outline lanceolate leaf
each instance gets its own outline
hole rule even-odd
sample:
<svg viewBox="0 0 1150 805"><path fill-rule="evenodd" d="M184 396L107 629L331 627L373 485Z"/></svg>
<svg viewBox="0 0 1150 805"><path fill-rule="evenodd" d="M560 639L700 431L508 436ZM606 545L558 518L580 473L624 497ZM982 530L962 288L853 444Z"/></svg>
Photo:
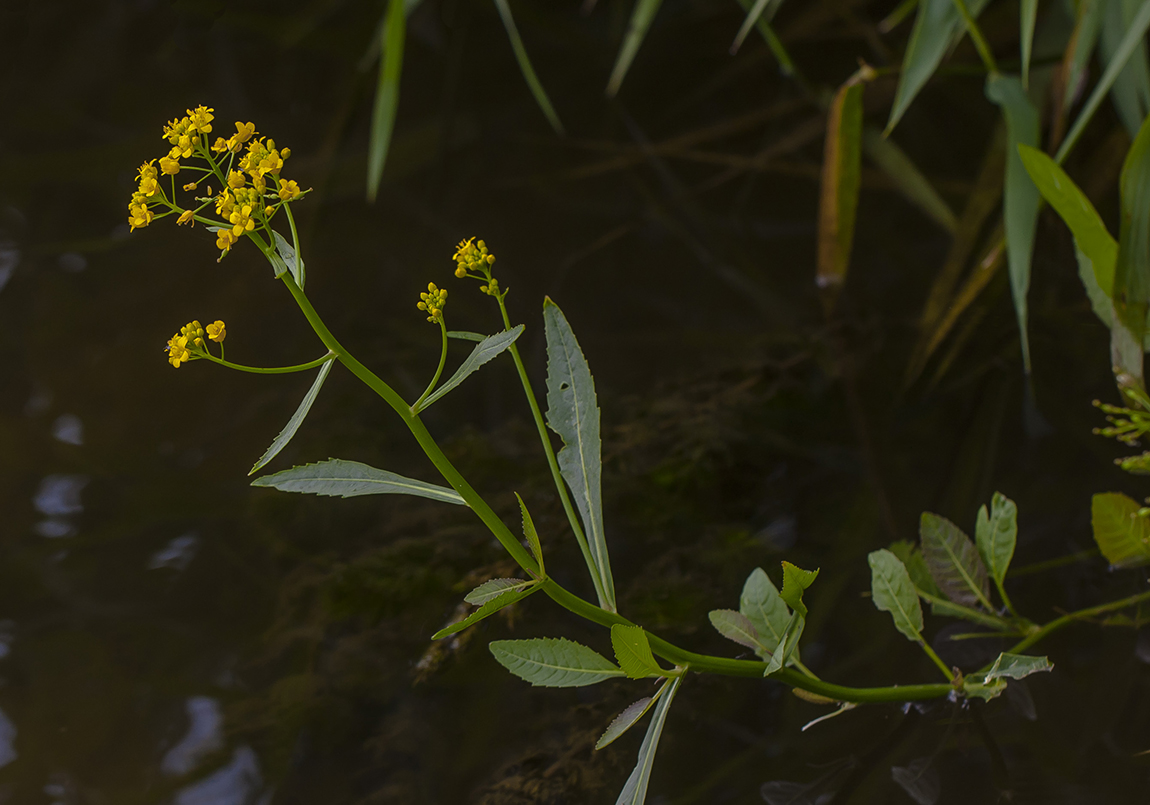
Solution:
<svg viewBox="0 0 1150 805"><path fill-rule="evenodd" d="M1117 346L1112 338L1113 362L1141 382L1143 375L1142 347L1150 298L1150 118L1146 118L1126 157L1120 177L1121 211L1121 227L1114 281L1113 297L1118 320L1124 325L1135 344L1128 361L1120 362ZM1124 335L1114 328L1111 335L1120 337Z"/></svg>
<svg viewBox="0 0 1150 805"><path fill-rule="evenodd" d="M805 617L808 610L802 600L803 593L817 578L819 570L810 571L804 570L788 562L782 561L783 573L783 585L780 595L784 602L789 605L792 610Z"/></svg>
<svg viewBox="0 0 1150 805"><path fill-rule="evenodd" d="M645 678L654 675L661 675L662 670L654 659L646 634L641 627L615 624L611 627L611 639L617 662L626 675L633 679Z"/></svg>
<svg viewBox="0 0 1150 805"><path fill-rule="evenodd" d="M416 412L424 410L462 383L468 376L511 346L524 330L524 325L519 325L511 329L486 337L476 345L472 352L455 373L422 403Z"/></svg>
<svg viewBox="0 0 1150 805"><path fill-rule="evenodd" d="M761 568L756 568L747 578L740 599L740 613L750 621L761 647L756 649L760 656L764 659L775 651L782 640L785 629L790 618L790 612L771 580Z"/></svg>
<svg viewBox="0 0 1150 805"><path fill-rule="evenodd" d="M1119 117L1132 138L1136 136L1150 107L1150 71L1145 40L1137 44L1127 62L1116 78L1110 93ZM1111 60L1143 0L1110 0L1106 1L1100 41L1101 53L1107 64Z"/></svg>
<svg viewBox="0 0 1150 805"><path fill-rule="evenodd" d="M1000 588L1005 578L1016 546L1017 530L1017 508L1013 501L996 492L992 499L990 513L983 505L977 514L976 535L976 543L980 554L991 576Z"/></svg>
<svg viewBox="0 0 1150 805"><path fill-rule="evenodd" d="M273 459L291 440L309 412L333 364L333 360L328 360L321 367L316 379L285 427L249 472L249 476L263 467Z"/></svg>
<svg viewBox="0 0 1150 805"><path fill-rule="evenodd" d="M595 684L609 678L623 676L624 672L608 660L588 647L563 638L534 638L536 639L494 641L488 646L496 660L514 674L536 686L559 687L574 687Z"/></svg>
<svg viewBox="0 0 1150 805"><path fill-rule="evenodd" d="M277 253L285 266L290 272L297 285L302 289L305 283L303 261L299 258L291 244L278 232L273 230L273 234ZM277 273L277 278L281 274Z"/></svg>
<svg viewBox="0 0 1150 805"><path fill-rule="evenodd" d="M1028 98L1020 80L1016 77L991 74L987 79L986 90L987 97L1001 107L1007 124L1007 157L1004 187L1004 202L1003 211L1009 272L1023 355L1024 371L1030 374L1030 356L1027 323L1027 296L1030 280L1031 259L1039 209L1039 194L1034 184L1029 178L1018 153L1019 145L1035 147L1039 144L1040 127L1038 113Z"/></svg>
<svg viewBox="0 0 1150 805"><path fill-rule="evenodd" d="M828 305L832 305L846 277L852 248L861 176L861 146L863 111L863 79L857 74L837 90L828 114L821 182L818 228L817 285L827 296Z"/></svg>
<svg viewBox="0 0 1150 805"><path fill-rule="evenodd" d="M516 26L507 0L494 0L496 6L506 30L521 71L539 107L556 133L562 135L564 130L559 118L533 68Z"/></svg>
<svg viewBox="0 0 1150 805"><path fill-rule="evenodd" d="M994 679L1004 678L1021 679L1033 673L1051 671L1054 665L1044 656L1036 656L1005 653L999 655L985 677L985 683L990 684Z"/></svg>
<svg viewBox="0 0 1150 805"><path fill-rule="evenodd" d="M778 62L782 74L788 76L793 75L796 67L781 41L769 24L767 15L761 13L754 24L757 29ZM749 13L760 0L737 0L740 6ZM777 8L781 0L773 4ZM737 48L732 45L732 53Z"/></svg>
<svg viewBox="0 0 1150 805"><path fill-rule="evenodd" d="M925 511L921 516L920 531L924 559L933 578L946 597L957 603L968 606L974 606L980 603L990 609L987 599L989 593L987 571L973 543L957 526L947 519Z"/></svg>
<svg viewBox="0 0 1150 805"><path fill-rule="evenodd" d="M367 196L369 202L374 202L382 177L393 132L398 104L406 29L405 0L389 0L386 25L380 35L385 37L372 117L368 157Z"/></svg>
<svg viewBox="0 0 1150 805"><path fill-rule="evenodd" d="M481 605L507 592L524 588L534 583L533 581L510 578L498 578L489 580L478 586L465 596L464 600L473 605Z"/></svg>
<svg viewBox="0 0 1150 805"><path fill-rule="evenodd" d="M607 86L607 96L612 98L616 95L647 32L663 0L636 0L634 10Z"/></svg>
<svg viewBox="0 0 1150 805"><path fill-rule="evenodd" d="M739 612L727 609L712 610L708 615L710 621L715 629L723 636L758 653L765 651L765 645L761 642L756 629L748 618Z"/></svg>
<svg viewBox="0 0 1150 805"><path fill-rule="evenodd" d="M1028 83L1030 63L1033 46L1034 32L1037 18L1038 0L1021 0L1020 9L1020 20L1021 28L1020 45L1022 84L1027 87Z"/></svg>
<svg viewBox="0 0 1150 805"><path fill-rule="evenodd" d="M862 140L865 155L890 177L904 196L949 233L954 234L958 231L958 219L949 205L904 151L892 140L884 137L878 129L864 125Z"/></svg>
<svg viewBox="0 0 1150 805"><path fill-rule="evenodd" d="M781 4L781 0L755 0L753 5L749 9L742 25L730 49L732 55L736 53L754 25L760 22L769 23Z"/></svg>
<svg viewBox="0 0 1150 805"><path fill-rule="evenodd" d="M357 462L336 459L294 467L288 470L255 479L250 485L260 487L271 487L284 491L331 496L350 497L372 494L407 494L459 505L466 505L462 497L454 490L405 477Z"/></svg>
<svg viewBox="0 0 1150 805"><path fill-rule="evenodd" d="M869 554L868 559L872 575L872 600L877 609L891 613L896 628L911 641L918 642L922 640L923 617L917 593L905 566L894 554L884 549Z"/></svg>
<svg viewBox="0 0 1150 805"><path fill-rule="evenodd" d="M1120 568L1132 567L1150 563L1150 518L1139 514L1141 507L1137 502L1121 493L1100 493L1092 497L1092 518L1093 536L1100 550L1113 567Z"/></svg>
<svg viewBox="0 0 1150 805"><path fill-rule="evenodd" d="M965 34L964 24L952 0L921 0L912 32L904 57L900 80L887 128L887 132L893 129L918 93L934 73L946 52ZM975 18L979 15L989 0L966 0L967 8Z"/></svg>
<svg viewBox="0 0 1150 805"><path fill-rule="evenodd" d="M546 576L542 550L538 534L525 504L520 496L516 492L516 496L520 506L522 518L522 524L524 535L528 542L529 547L539 567L540 578Z"/></svg>
<svg viewBox="0 0 1150 805"><path fill-rule="evenodd" d="M510 605L530 595L538 590L538 586L533 585L526 588L508 590L487 601L477 610L464 619L440 630L432 636L432 640L437 640L451 635L463 630L496 613Z"/></svg>
<svg viewBox="0 0 1150 805"><path fill-rule="evenodd" d="M645 804L651 770L668 711L683 677L677 676L665 683L668 687L665 693L660 696L656 705L646 734L640 748L636 765L617 800L616 805L641 805Z"/></svg>
<svg viewBox="0 0 1150 805"><path fill-rule="evenodd" d="M548 406L547 419L550 426L562 439L564 444L557 457L561 473L572 492L588 538L588 545L602 592L600 606L615 612L615 594L604 530L601 495L601 463L600 418L592 375L576 338L561 309L547 298L543 306L548 356L547 397Z"/></svg>
<svg viewBox="0 0 1150 805"><path fill-rule="evenodd" d="M477 342L481 342L488 337L478 333L466 331L447 331L447 338Z"/></svg>
<svg viewBox="0 0 1150 805"><path fill-rule="evenodd" d="M595 745L595 749L602 749L616 740L642 718L655 702L655 697L645 697L631 704L613 720Z"/></svg>

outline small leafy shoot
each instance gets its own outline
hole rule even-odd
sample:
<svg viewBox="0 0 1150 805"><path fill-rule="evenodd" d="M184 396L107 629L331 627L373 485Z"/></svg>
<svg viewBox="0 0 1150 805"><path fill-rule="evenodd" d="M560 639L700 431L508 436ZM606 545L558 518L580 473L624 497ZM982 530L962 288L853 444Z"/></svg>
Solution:
<svg viewBox="0 0 1150 805"><path fill-rule="evenodd" d="M537 586L506 591L488 600L477 610L464 619L441 629L432 636L431 640L438 640L463 630L493 615L508 606L530 595L538 590Z"/></svg>
<svg viewBox="0 0 1150 805"><path fill-rule="evenodd" d="M542 550L538 534L527 508L521 497L516 492L516 497L520 506L522 518L522 528L530 549L539 567L539 577L544 579L546 575Z"/></svg>
<svg viewBox="0 0 1150 805"><path fill-rule="evenodd" d="M640 679L655 675L662 675L663 671L654 659L646 634L641 627L616 624L611 627L611 640L618 664L627 676L633 679Z"/></svg>

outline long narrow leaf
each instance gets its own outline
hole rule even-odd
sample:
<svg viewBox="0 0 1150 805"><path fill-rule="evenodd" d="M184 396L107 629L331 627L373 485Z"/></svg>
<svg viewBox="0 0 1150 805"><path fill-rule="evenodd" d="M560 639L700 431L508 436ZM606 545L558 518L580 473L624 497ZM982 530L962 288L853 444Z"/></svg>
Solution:
<svg viewBox="0 0 1150 805"><path fill-rule="evenodd" d="M1147 315L1150 310L1150 118L1146 118L1127 155L1120 175L1121 221L1118 252L1114 280L1113 297L1116 315L1112 328L1112 359L1115 366L1134 377L1140 383L1143 376L1143 346Z"/></svg>
<svg viewBox="0 0 1150 805"><path fill-rule="evenodd" d="M1016 77L993 74L987 80L986 95L1001 107L1007 124L1007 154L1004 187L1004 221L1009 274L1020 336L1025 374L1029 374L1031 368L1027 321L1027 295L1030 282L1031 260L1040 202L1039 192L1028 176L1018 152L1020 146L1036 147L1039 141L1040 129L1038 112L1030 102L1020 80Z"/></svg>
<svg viewBox="0 0 1150 805"><path fill-rule="evenodd" d="M615 594L604 530L601 494L601 461L600 418L592 375L576 338L560 308L547 297L544 304L544 317L548 359L547 392L547 423L563 440L564 446L557 456L563 478L571 490L588 536L588 545L594 564L592 571L600 581L601 597L600 606L615 612Z"/></svg>
<svg viewBox="0 0 1150 805"><path fill-rule="evenodd" d="M781 4L782 0L755 0L754 4L750 7L742 25L730 49L732 56L738 51L752 27L761 22L767 25Z"/></svg>
<svg viewBox="0 0 1150 805"><path fill-rule="evenodd" d="M1021 0L1020 9L1020 25L1021 29L1020 40L1021 70L1023 87L1028 87L1029 81L1029 72L1038 8L1038 0Z"/></svg>
<svg viewBox="0 0 1150 805"><path fill-rule="evenodd" d="M380 185L391 141L398 105L406 27L405 0L389 0L386 26L380 34L385 37L373 110L368 155L367 200L374 203Z"/></svg>
<svg viewBox="0 0 1150 805"><path fill-rule="evenodd" d="M1137 14L1132 20L1107 67L1059 149L1054 160L1061 164L1074 146L1105 96L1113 85L1119 74L1138 47L1144 44L1144 38L1150 25L1150 3L1143 3Z"/></svg>
<svg viewBox="0 0 1150 805"><path fill-rule="evenodd" d="M501 595L508 592L525 588L536 582L514 578L495 578L487 581L475 588L465 596L464 601L473 605L480 606Z"/></svg>
<svg viewBox="0 0 1150 805"><path fill-rule="evenodd" d="M546 92L538 78L531 63L515 23L507 0L494 0L495 4L506 30L522 74L538 105L556 134L564 135L564 128Z"/></svg>
<svg viewBox="0 0 1150 805"><path fill-rule="evenodd" d="M651 697L645 697L635 702L619 714L610 724L596 743L595 749L602 749L610 744L620 737L642 718L655 702L657 698ZM662 683L661 692L669 682Z"/></svg>
<svg viewBox="0 0 1150 805"><path fill-rule="evenodd" d="M316 379L287 424L260 458L251 469L249 476L259 470L274 458L290 441L295 434L310 410L330 370L334 360L328 360L321 367Z"/></svg>
<svg viewBox="0 0 1150 805"><path fill-rule="evenodd" d="M755 26L778 62L782 74L789 77L795 73L795 64L779 38L768 22L767 15L760 14L755 22ZM736 0L745 11L750 12L757 0Z"/></svg>
<svg viewBox="0 0 1150 805"><path fill-rule="evenodd" d="M668 687L666 693L661 696L656 705L646 734L640 748L636 765L624 786L615 805L644 805L648 789L650 775L660 738L665 724L667 714L682 678L677 676L667 682Z"/></svg>
<svg viewBox="0 0 1150 805"><path fill-rule="evenodd" d="M1116 77L1110 93L1119 117L1132 138L1136 136L1150 107L1150 66L1148 62L1146 42L1144 38L1135 48L1125 65ZM1107 63L1112 59L1128 26L1133 20L1138 8L1145 0L1107 0L1099 44L1101 53Z"/></svg>
<svg viewBox="0 0 1150 805"><path fill-rule="evenodd" d="M864 126L862 142L865 155L889 177L908 200L953 236L958 230L958 219L950 206L908 156L905 151L890 139L883 137L881 131L873 127Z"/></svg>
<svg viewBox="0 0 1150 805"><path fill-rule="evenodd" d="M635 7L605 92L608 97L615 97L634 59L663 0L636 0Z"/></svg>
<svg viewBox="0 0 1150 805"><path fill-rule="evenodd" d="M828 115L821 182L818 227L817 284L823 292L828 308L832 307L846 278L853 240L861 177L861 148L864 80L857 74L839 88L832 102Z"/></svg>
<svg viewBox="0 0 1150 805"><path fill-rule="evenodd" d="M511 346L524 330L524 325L519 325L513 328L485 338L476 345L468 357L453 375L422 402L416 412L422 411L457 387L471 374Z"/></svg>
<svg viewBox="0 0 1150 805"><path fill-rule="evenodd" d="M345 498L373 494L403 494L417 496L459 505L466 505L464 499L452 489L408 478L357 462L336 459L299 466L275 474L259 477L250 484L257 487L271 487L283 491L341 497Z"/></svg>

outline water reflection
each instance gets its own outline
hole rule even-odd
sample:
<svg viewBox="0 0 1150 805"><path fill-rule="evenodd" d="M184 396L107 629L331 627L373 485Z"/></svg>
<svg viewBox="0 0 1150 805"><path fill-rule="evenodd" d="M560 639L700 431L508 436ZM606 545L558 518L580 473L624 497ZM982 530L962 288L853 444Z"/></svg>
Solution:
<svg viewBox="0 0 1150 805"><path fill-rule="evenodd" d="M258 760L254 751L249 746L241 746L236 749L229 763L204 779L179 791L174 799L174 805L257 805L263 805L271 800L272 792L259 796L263 785Z"/></svg>
<svg viewBox="0 0 1150 805"><path fill-rule="evenodd" d="M6 766L17 758L17 753L15 747L15 741L17 733L17 729L13 723L4 712L0 709L0 768Z"/></svg>
<svg viewBox="0 0 1150 805"><path fill-rule="evenodd" d="M20 260L20 251L11 243L5 242L0 244L0 291L2 291L11 278Z"/></svg>
<svg viewBox="0 0 1150 805"><path fill-rule="evenodd" d="M188 731L181 740L166 753L161 763L161 770L167 774L179 776L191 773L203 757L223 747L222 731L223 715L218 701L205 695L188 698L185 707L189 722Z"/></svg>
<svg viewBox="0 0 1150 805"><path fill-rule="evenodd" d="M75 533L75 527L69 518L83 511L81 496L82 491L89 481L88 476L65 474L51 474L43 479L33 500L34 507L48 518L36 524L35 530L39 535L50 538L69 536Z"/></svg>
<svg viewBox="0 0 1150 805"><path fill-rule="evenodd" d="M166 567L182 570L188 565L194 556L198 546L199 540L198 533L193 531L172 539L166 546L152 555L148 565L149 569L156 569Z"/></svg>
<svg viewBox="0 0 1150 805"><path fill-rule="evenodd" d="M77 415L67 413L60 415L52 424L52 434L55 439L61 442L78 446L83 444L83 423Z"/></svg>

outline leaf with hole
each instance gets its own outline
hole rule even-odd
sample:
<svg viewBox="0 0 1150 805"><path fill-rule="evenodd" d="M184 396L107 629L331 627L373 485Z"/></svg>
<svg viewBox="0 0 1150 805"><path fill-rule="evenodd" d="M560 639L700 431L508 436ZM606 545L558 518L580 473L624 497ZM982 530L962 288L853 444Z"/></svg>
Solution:
<svg viewBox="0 0 1150 805"><path fill-rule="evenodd" d="M922 641L923 618L918 595L905 566L891 551L883 549L868 554L868 560L871 570L872 601L877 609L890 612L896 628L909 640L916 642Z"/></svg>
<svg viewBox="0 0 1150 805"><path fill-rule="evenodd" d="M564 638L535 638L531 639L494 641L488 647L497 661L515 675L529 682L534 686L557 687L575 687L595 684L613 677L624 676L624 671L590 648Z"/></svg>
<svg viewBox="0 0 1150 805"><path fill-rule="evenodd" d="M1022 655L1003 652L998 656L990 669L985 676L984 682L988 684L997 679L1006 678L1018 680L1035 673L1052 671L1053 667L1047 657L1043 656Z"/></svg>
<svg viewBox="0 0 1150 805"><path fill-rule="evenodd" d="M973 606L980 604L991 610L988 600L989 590L987 572L975 546L957 526L945 518L928 512L923 512L920 523L923 555L932 577L939 588L948 599L962 605Z"/></svg>
<svg viewBox="0 0 1150 805"><path fill-rule="evenodd" d="M1114 568L1128 568L1150 563L1150 518L1141 514L1142 507L1134 500L1121 493L1101 493L1092 496L1092 525L1094 539L1103 555Z"/></svg>
<svg viewBox="0 0 1150 805"><path fill-rule="evenodd" d="M459 505L466 505L464 500L455 490L404 477L357 462L337 459L330 460L300 466L252 480L251 486L270 487L284 491L345 498L373 494L403 494L417 496Z"/></svg>
<svg viewBox="0 0 1150 805"><path fill-rule="evenodd" d="M610 631L611 641L619 667L632 679L640 679L655 675L662 675L662 670L655 660L646 635L642 627L620 624L613 624Z"/></svg>
<svg viewBox="0 0 1150 805"><path fill-rule="evenodd" d="M457 387L471 374L509 348L524 331L524 325L519 325L513 328L482 339L452 376L422 402L416 412L422 411Z"/></svg>
<svg viewBox="0 0 1150 805"><path fill-rule="evenodd" d="M263 467L273 459L290 441L296 433L309 412L332 367L334 359L325 362L321 367L313 384L288 422L265 452L249 471L249 476Z"/></svg>
<svg viewBox="0 0 1150 805"><path fill-rule="evenodd" d="M616 801L616 805L643 805L646 799L651 771L659 742L665 723L668 711L683 677L677 676L664 683L668 688L659 698L654 710L648 729L640 748L636 765Z"/></svg>

